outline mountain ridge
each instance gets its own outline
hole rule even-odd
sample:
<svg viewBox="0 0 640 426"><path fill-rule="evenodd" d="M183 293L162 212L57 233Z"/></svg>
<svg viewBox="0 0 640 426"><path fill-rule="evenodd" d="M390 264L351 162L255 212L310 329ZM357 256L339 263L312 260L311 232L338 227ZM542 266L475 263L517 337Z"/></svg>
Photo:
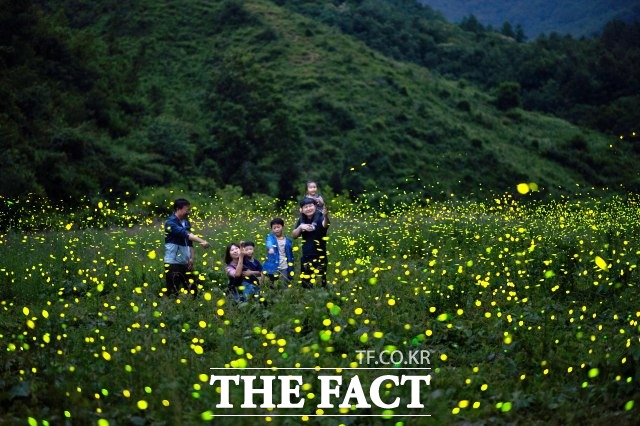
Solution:
<svg viewBox="0 0 640 426"><path fill-rule="evenodd" d="M550 1L546 0L513 0L509 1L497 0L419 0L420 3L427 5L440 12L449 20L453 22L460 22L463 18L473 15L484 25L490 25L496 28L501 28L504 22L508 22L514 26L521 25L526 36L531 39L536 38L542 34L556 33L562 35L570 34L575 37L592 36L600 33L607 22L618 19L627 22L640 20L640 2L636 0L593 0L586 2L579 0Z"/></svg>
<svg viewBox="0 0 640 426"><path fill-rule="evenodd" d="M239 186L245 194L261 193L285 198L297 195L305 179L317 179L325 189L354 196L373 191L475 194L483 190L509 191L519 182L536 182L544 193L573 192L577 187L630 185L638 188L637 176L630 169L635 155L629 146L611 147L610 137L542 114L523 111L516 103L499 108L496 99L502 95L484 92L463 81L452 81L415 64L396 61L331 27L264 0L211 2L66 3L67 24L47 20L56 30L44 35L68 48L67 64L79 60L77 72L90 78L85 86L60 92L59 77L46 71L57 67L56 55L42 59L28 88L33 93L58 93L59 104L42 103L28 134L11 134L11 149L2 148L7 158L28 176L12 175L2 183L0 194L11 196L26 192L40 192L54 199L95 195L130 196L141 188L178 185L192 191L214 191L227 185ZM8 102L4 107L16 121L23 104ZM21 88L13 85L17 97L25 96Z"/></svg>

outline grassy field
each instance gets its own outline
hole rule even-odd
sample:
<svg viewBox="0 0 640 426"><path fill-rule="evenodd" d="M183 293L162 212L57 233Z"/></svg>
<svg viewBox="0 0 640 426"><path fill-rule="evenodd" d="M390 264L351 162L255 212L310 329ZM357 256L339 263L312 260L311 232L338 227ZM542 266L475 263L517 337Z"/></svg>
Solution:
<svg viewBox="0 0 640 426"><path fill-rule="evenodd" d="M295 204L260 198L191 196L194 229L214 244L211 250L196 249L200 291L196 298L184 295L174 300L158 296L163 283L163 220L174 194L161 192L133 202L89 202L80 210L57 209L33 200L7 202L1 218L5 228L0 238L0 424L76 424L80 425L213 424L523 424L631 424L637 421L640 398L640 339L637 266L640 255L640 211L637 197L603 194L539 202L518 194L489 197L483 202L418 200L398 201L385 208L366 198L354 203L336 197L330 203L334 221L329 232L329 288L307 290L297 287L263 290L263 302L236 305L225 296L224 247L231 241L253 239L261 259L270 218L281 215L289 232L296 217ZM210 385L211 368L229 368L229 374L275 375L246 368L365 367L357 351L377 353L428 351L431 382L419 388L423 409L406 408L410 388L386 383L380 397L387 403L400 396L402 404L394 409L317 409L321 390L314 370L280 373L302 375L302 409L241 408L243 390L231 385L232 410L219 408L221 384ZM346 380L357 374L366 392L379 371L334 370ZM223 417L235 413L257 417Z"/></svg>

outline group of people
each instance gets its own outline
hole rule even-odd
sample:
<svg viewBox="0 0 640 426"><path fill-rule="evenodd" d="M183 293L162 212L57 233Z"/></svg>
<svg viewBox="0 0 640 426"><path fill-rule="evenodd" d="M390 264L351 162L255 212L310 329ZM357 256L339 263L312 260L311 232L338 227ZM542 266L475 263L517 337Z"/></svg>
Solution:
<svg viewBox="0 0 640 426"><path fill-rule="evenodd" d="M284 235L285 221L281 218L275 218L269 222L271 231L265 238L266 258L263 265L255 256L255 243L248 241L233 242L227 245L225 253L226 274L228 278L228 294L237 302L243 302L260 296L261 286L267 283L275 287L279 281L287 286L294 279L294 260L292 239ZM326 286L327 256L326 248L327 232L330 222L327 206L318 191L317 182L309 181L306 185L306 194L299 203L300 215L291 233L293 239L302 238L302 252L299 278L303 288L312 288L317 285ZM176 295L183 291L197 295L197 283L192 275L195 252L193 242L199 243L203 248L210 248L210 243L192 233L188 217L190 204L188 200L181 198L175 200L173 206L174 213L165 221L165 294Z"/></svg>

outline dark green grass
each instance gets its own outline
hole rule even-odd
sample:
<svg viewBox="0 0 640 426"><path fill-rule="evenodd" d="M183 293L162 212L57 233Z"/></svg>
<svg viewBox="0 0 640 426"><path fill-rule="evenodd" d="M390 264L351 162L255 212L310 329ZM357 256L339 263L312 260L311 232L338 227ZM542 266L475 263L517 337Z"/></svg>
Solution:
<svg viewBox="0 0 640 426"><path fill-rule="evenodd" d="M264 241L275 200L241 199L233 201L202 197L194 201L194 228L214 244L211 250L196 249L200 291L197 297L160 298L162 284L162 219L131 214L152 210L149 200L126 205L90 206L72 217L61 215L59 224L48 230L25 232L16 227L0 237L1 354L0 390L2 421L9 424L175 424L238 424L238 418L213 416L230 412L265 415L240 420L263 424L464 424L632 423L637 417L640 349L637 263L640 253L637 197L599 197L533 203L506 196L479 202L401 202L383 213L366 205L335 199L329 244L329 282L327 289L263 288L264 303L236 305L224 296L223 249L228 242L247 238L256 241L258 258L264 257ZM304 410L241 410L242 389L232 387L233 410L217 409L220 396L209 382L212 367L338 367L363 366L355 351L429 350L432 382L421 389L422 410L399 407L392 418L332 416L302 418L300 414L314 414L321 394L315 372L302 371ZM386 388L382 399L410 398L408 387ZM277 214L284 216L289 231L296 217L293 205L289 204ZM379 371L357 372L366 390ZM35 229L40 216L22 210L26 223ZM347 411L356 415L382 413L375 408ZM296 414L289 417L265 418L270 414ZM103 217L103 226L85 228ZM597 256L607 264L604 270L596 264ZM353 374L345 369L338 374L347 379ZM232 371L248 376L249 369ZM433 417L414 417L410 414L429 414Z"/></svg>

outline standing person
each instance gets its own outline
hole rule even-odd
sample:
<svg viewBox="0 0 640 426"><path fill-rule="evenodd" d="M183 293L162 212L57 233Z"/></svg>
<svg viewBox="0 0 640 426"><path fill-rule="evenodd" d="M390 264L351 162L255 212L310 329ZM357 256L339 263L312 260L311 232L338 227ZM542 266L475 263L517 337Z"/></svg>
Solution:
<svg viewBox="0 0 640 426"><path fill-rule="evenodd" d="M323 211L325 204L323 197L318 193L318 186L317 182L313 181L307 181L306 186L306 192L305 197L310 198L314 200L317 208L319 211Z"/></svg>
<svg viewBox="0 0 640 426"><path fill-rule="evenodd" d="M242 244L230 243L226 249L225 255L226 273L229 279L228 290L228 294L237 302L245 302L250 296L259 295L259 288L246 279L243 274L245 257L243 251Z"/></svg>
<svg viewBox="0 0 640 426"><path fill-rule="evenodd" d="M197 285L191 275L193 270L195 253L193 245L194 241L198 243L204 248L209 248L210 244L205 240L197 236L191 232L191 225L188 219L190 204L188 200L181 198L175 200L173 204L174 213L165 221L165 254L164 258L165 268L166 292L169 295L176 295L183 289L195 296L197 293Z"/></svg>
<svg viewBox="0 0 640 426"><path fill-rule="evenodd" d="M267 250L267 259L263 266L263 272L267 275L270 280L272 285L279 279L286 285L291 281L293 273L293 265L294 261L292 240L283 235L284 224L284 220L280 218L274 218L270 223L271 233L267 235L265 243Z"/></svg>
<svg viewBox="0 0 640 426"><path fill-rule="evenodd" d="M291 236L295 239L302 236L302 251L300 279L304 288L312 288L314 283L320 282L323 287L327 286L326 277L327 264L326 239L327 231L330 224L330 220L326 205L323 210L324 214L318 211L316 202L313 198L305 197L300 203L300 209L301 215L296 224Z"/></svg>

